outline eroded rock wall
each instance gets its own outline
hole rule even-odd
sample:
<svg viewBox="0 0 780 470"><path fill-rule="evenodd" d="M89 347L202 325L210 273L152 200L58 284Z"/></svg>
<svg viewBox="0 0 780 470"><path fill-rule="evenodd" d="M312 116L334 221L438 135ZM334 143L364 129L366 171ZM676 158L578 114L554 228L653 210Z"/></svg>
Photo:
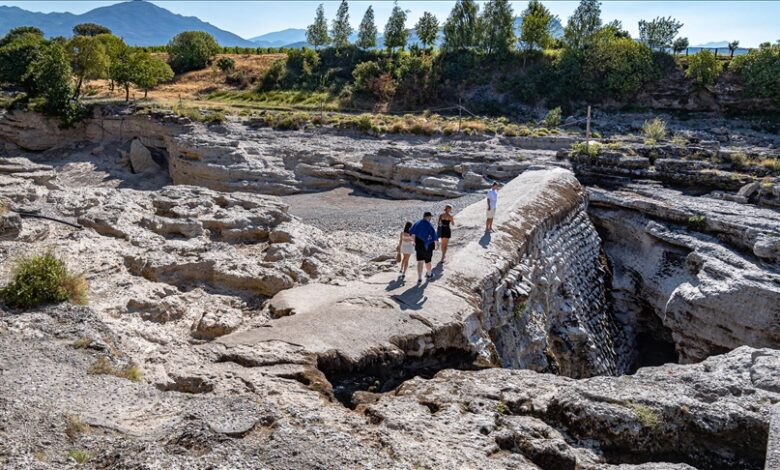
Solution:
<svg viewBox="0 0 780 470"><path fill-rule="evenodd" d="M776 347L780 342L780 271L776 249L780 236L776 229L778 215L775 211L745 206L731 202L686 196L672 190L636 188L636 192L627 190L606 192L598 189L591 189L592 202L590 212L603 237L605 250L613 270L613 294L616 310L626 324L634 325L638 332L650 334L660 341L673 341L681 362L695 362L746 344L756 347ZM701 217L696 224L688 222L696 213Z"/></svg>

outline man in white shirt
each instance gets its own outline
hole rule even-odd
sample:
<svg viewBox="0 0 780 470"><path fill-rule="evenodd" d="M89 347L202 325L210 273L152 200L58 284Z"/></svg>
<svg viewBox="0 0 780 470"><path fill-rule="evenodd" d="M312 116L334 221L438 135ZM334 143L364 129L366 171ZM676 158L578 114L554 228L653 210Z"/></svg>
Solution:
<svg viewBox="0 0 780 470"><path fill-rule="evenodd" d="M498 188L499 186L497 182L493 182L491 189L487 192L487 205L486 228L486 232L492 232L492 225L495 214L497 204L498 194Z"/></svg>

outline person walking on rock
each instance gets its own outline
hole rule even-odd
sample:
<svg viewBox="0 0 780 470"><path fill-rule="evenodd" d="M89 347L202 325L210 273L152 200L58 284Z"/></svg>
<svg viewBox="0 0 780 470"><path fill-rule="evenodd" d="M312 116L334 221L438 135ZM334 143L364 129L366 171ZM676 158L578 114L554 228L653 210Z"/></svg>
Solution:
<svg viewBox="0 0 780 470"><path fill-rule="evenodd" d="M441 252L441 263L445 261L449 240L451 237L451 226L455 226L455 220L451 213L453 208L451 204L447 204L444 209L443 213L438 216L438 230L437 234L440 240Z"/></svg>
<svg viewBox="0 0 780 470"><path fill-rule="evenodd" d="M494 220L495 215L498 197L498 190L499 186L497 182L493 182L491 189L487 192L487 202L486 225L486 232L492 232L493 218Z"/></svg>
<svg viewBox="0 0 780 470"><path fill-rule="evenodd" d="M431 263L436 242L438 238L436 230L431 222L432 216L431 212L425 212L423 218L415 223L410 229L410 233L415 236L415 249L417 262L418 278L418 285L422 283L423 271L423 265L425 265L426 271L426 279L430 279L432 268Z"/></svg>
<svg viewBox="0 0 780 470"><path fill-rule="evenodd" d="M401 258L401 265L400 272L402 281L405 277L411 255L415 250L415 236L410 233L412 226L412 222L406 222L403 230L400 235L399 243L397 249L398 253Z"/></svg>

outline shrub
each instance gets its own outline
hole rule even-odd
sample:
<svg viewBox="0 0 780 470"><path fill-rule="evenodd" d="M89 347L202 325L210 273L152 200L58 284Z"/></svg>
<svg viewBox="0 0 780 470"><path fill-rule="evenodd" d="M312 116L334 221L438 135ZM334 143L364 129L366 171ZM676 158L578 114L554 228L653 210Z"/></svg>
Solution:
<svg viewBox="0 0 780 470"><path fill-rule="evenodd" d="M287 63L283 60L275 60L265 72L260 79L258 91L269 91L280 88L287 74Z"/></svg>
<svg viewBox="0 0 780 470"><path fill-rule="evenodd" d="M634 413L643 426L653 431L659 430L662 425L662 417L655 411L646 405L638 404L628 404L628 406Z"/></svg>
<svg viewBox="0 0 780 470"><path fill-rule="evenodd" d="M572 144L572 150L573 154L578 155L585 155L591 158L596 158L600 154L601 150L601 144L594 142L580 142Z"/></svg>
<svg viewBox="0 0 780 470"><path fill-rule="evenodd" d="M654 118L654 119L645 121L642 129L642 133L648 143L654 143L665 139L666 133L666 122L659 118Z"/></svg>
<svg viewBox="0 0 780 470"><path fill-rule="evenodd" d="M714 54L708 50L702 50L688 59L688 67L685 72L686 76L693 80L694 85L700 89L713 86L721 72L723 66Z"/></svg>
<svg viewBox="0 0 780 470"><path fill-rule="evenodd" d="M143 377L141 370L135 363L131 362L121 368L116 368L105 356L101 356L88 368L87 373L95 375L111 375L129 380L137 383L142 381Z"/></svg>
<svg viewBox="0 0 780 470"><path fill-rule="evenodd" d="M64 416L66 424L65 429L65 433L70 440L74 440L81 434L86 433L90 431L90 426L82 421L76 416L68 414L65 414Z"/></svg>
<svg viewBox="0 0 780 470"><path fill-rule="evenodd" d="M29 309L43 304L58 303L68 300L77 304L86 304L87 282L80 276L70 273L64 263L50 253L30 257L21 259L15 268L13 281L0 290L0 299L9 306L15 308Z"/></svg>
<svg viewBox="0 0 780 470"><path fill-rule="evenodd" d="M72 459L80 465L86 463L92 459L92 455L88 452L83 450L75 450L68 450L68 457Z"/></svg>
<svg viewBox="0 0 780 470"><path fill-rule="evenodd" d="M203 69L208 65L213 56L221 50L214 37L205 32L199 31L188 31L177 34L169 43L167 48L169 57L168 62L174 72L181 73L193 70Z"/></svg>
<svg viewBox="0 0 780 470"><path fill-rule="evenodd" d="M690 229L697 231L705 231L707 223L706 216L702 215L696 215L688 218L687 224Z"/></svg>
<svg viewBox="0 0 780 470"><path fill-rule="evenodd" d="M738 72L746 86L747 91L753 96L772 99L776 103L780 105L780 44L774 44L764 43L757 49L750 50L747 54L734 58L729 69Z"/></svg>
<svg viewBox="0 0 780 470"><path fill-rule="evenodd" d="M562 111L560 107L556 107L548 111L548 112L542 122L546 128L551 128L556 127L560 125L561 121Z"/></svg>
<svg viewBox="0 0 780 470"><path fill-rule="evenodd" d="M216 64L218 68L221 72L226 73L232 72L236 68L236 64L235 60L229 57L221 57Z"/></svg>

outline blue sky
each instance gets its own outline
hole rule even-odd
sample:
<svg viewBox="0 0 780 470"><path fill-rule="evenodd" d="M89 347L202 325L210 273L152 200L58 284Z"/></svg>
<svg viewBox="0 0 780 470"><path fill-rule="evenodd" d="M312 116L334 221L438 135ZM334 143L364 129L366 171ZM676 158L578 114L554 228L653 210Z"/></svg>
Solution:
<svg viewBox="0 0 780 470"><path fill-rule="evenodd" d="M764 41L774 42L780 38L780 1L603 1L602 16L605 20L619 19L632 35L637 36L637 22L641 19L650 19L657 16L673 16L684 23L682 35L688 37L692 45L715 41L739 39L742 46L753 47ZM155 1L155 4L179 14L194 16L247 38L282 29L304 27L311 22L316 6L324 2L327 17L332 17L338 6L338 1L185 1ZM114 1L0 1L0 5L12 5L34 11L66 11L81 13L97 7L118 2ZM398 5L409 11L410 27L424 11L432 11L441 21L448 15L454 1L400 1ZM350 21L357 26L368 5L374 4L378 27L382 29L393 5L391 1L350 1ZM564 22L576 7L577 2L557 0L544 2ZM528 2L513 1L513 8L518 15Z"/></svg>

